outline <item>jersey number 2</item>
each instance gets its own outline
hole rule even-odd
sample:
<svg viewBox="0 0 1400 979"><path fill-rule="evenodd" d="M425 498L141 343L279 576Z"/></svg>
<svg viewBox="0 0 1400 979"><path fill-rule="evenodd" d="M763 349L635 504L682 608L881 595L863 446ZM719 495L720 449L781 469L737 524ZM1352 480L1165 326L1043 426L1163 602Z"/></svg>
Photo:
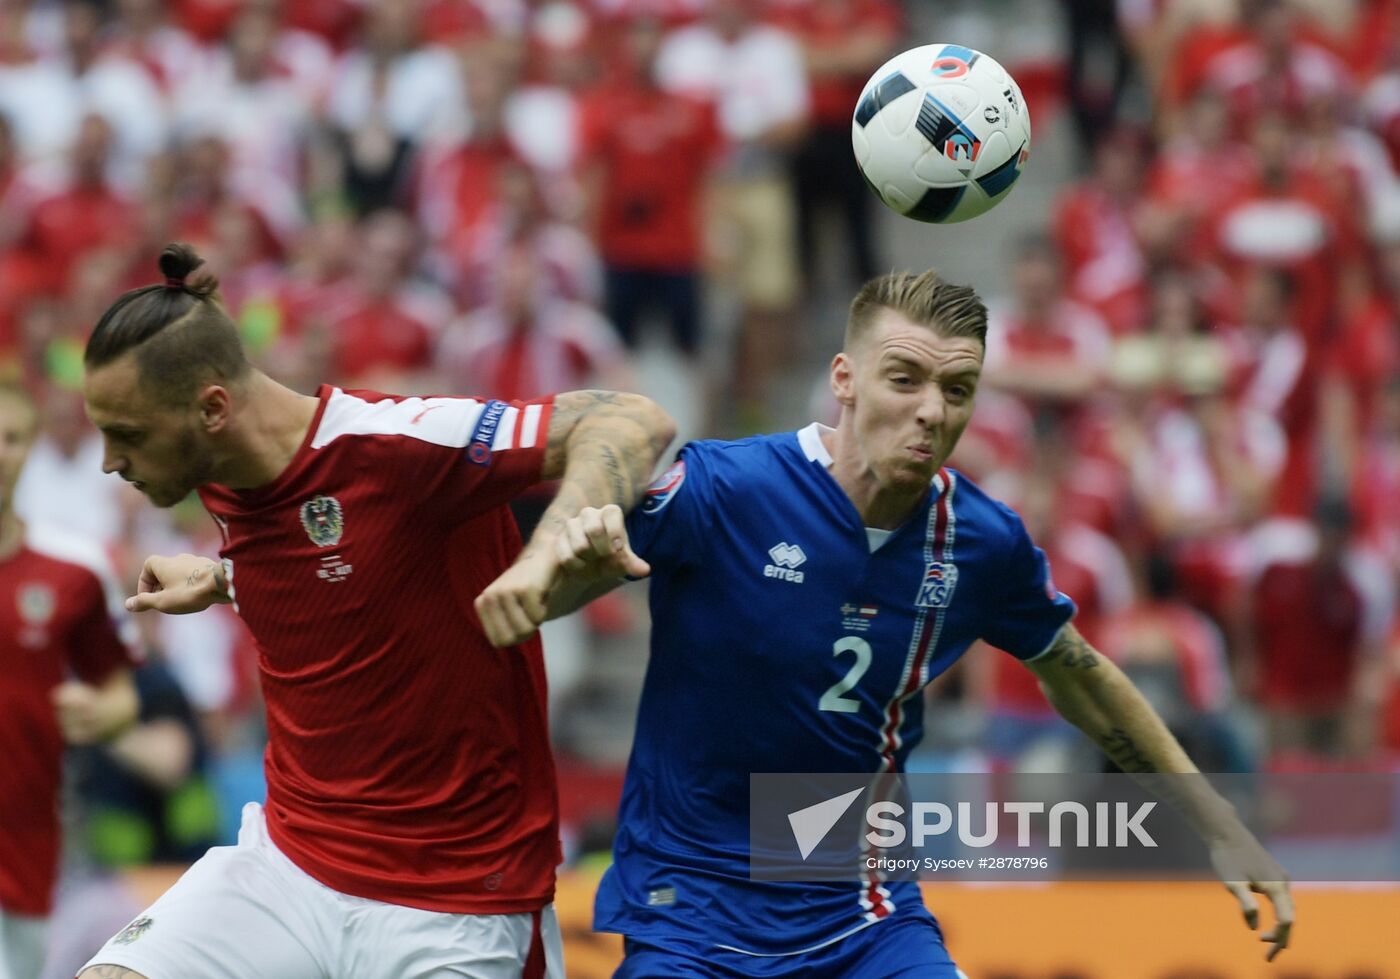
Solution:
<svg viewBox="0 0 1400 979"><path fill-rule="evenodd" d="M820 699L819 706L820 710L848 713L859 712L860 701L844 695L856 686L870 666L873 653L870 645L863 637L847 636L837 641L833 648L833 656L839 656L844 653L850 652L855 654L855 662L843 678L827 690Z"/></svg>

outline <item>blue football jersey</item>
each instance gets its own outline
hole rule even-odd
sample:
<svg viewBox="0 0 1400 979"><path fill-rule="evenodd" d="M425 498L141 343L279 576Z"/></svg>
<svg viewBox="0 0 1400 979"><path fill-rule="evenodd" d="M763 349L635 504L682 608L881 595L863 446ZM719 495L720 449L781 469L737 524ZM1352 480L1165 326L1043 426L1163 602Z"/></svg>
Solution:
<svg viewBox="0 0 1400 979"><path fill-rule="evenodd" d="M594 927L658 946L726 948L767 956L815 950L893 915L926 914L916 882L788 883L749 879L749 778L751 772L899 772L923 733L923 688L980 638L1024 660L1042 654L1075 611L1069 599L1053 590L1044 554L1033 545L1018 516L951 469L940 471L922 508L872 552L859 512L828 471L831 459L815 424L805 430L732 442L691 442L627 520L633 549L651 563L652 650L620 810L613 864L599 888Z"/></svg>

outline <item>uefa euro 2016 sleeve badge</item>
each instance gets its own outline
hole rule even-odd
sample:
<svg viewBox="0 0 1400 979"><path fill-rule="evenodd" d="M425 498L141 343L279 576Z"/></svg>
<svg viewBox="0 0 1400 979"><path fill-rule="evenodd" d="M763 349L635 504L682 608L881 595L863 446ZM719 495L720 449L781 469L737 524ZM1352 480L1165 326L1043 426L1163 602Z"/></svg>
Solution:
<svg viewBox="0 0 1400 979"><path fill-rule="evenodd" d="M127 945L131 944L144 935L153 925L153 918L142 916L133 921L119 932L112 940L112 944L121 945Z"/></svg>
<svg viewBox="0 0 1400 979"><path fill-rule="evenodd" d="M310 540L318 547L334 547L341 541L344 523L342 507L335 497L319 495L301 504L300 513L301 523Z"/></svg>

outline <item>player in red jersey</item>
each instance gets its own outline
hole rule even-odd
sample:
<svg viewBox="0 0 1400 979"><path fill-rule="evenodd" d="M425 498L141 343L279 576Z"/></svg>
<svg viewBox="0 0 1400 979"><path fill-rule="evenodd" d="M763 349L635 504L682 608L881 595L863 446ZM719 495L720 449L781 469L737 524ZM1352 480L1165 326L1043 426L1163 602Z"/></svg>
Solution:
<svg viewBox="0 0 1400 979"><path fill-rule="evenodd" d="M46 924L61 852L58 807L64 742L84 744L108 737L135 720L138 704L130 668L130 649L114 623L122 614L120 599L101 548L52 530L25 525L12 509L14 489L36 433L36 411L26 392L16 386L0 384L0 758L0 936L0 979L28 979L41 973Z"/></svg>
<svg viewBox="0 0 1400 979"><path fill-rule="evenodd" d="M257 640L268 727L266 804L246 806L238 846L214 848L93 958L82 979L161 979L354 976L358 979L563 977L559 933L551 905L559 852L556 789L547 733L543 663L538 641L495 651L482 633L472 600L525 622L518 596L539 589L536 564L495 581L522 549L507 500L542 479L563 480L528 548L554 552L554 538L567 519L595 501L635 502L674 432L670 418L641 396L582 391L515 404L458 397L409 398L323 386L314 398L299 395L248 365L236 329L217 300L216 281L188 246L171 245L160 256L166 283L126 292L99 321L86 348L84 398L107 446L104 467L136 485L158 506L171 506L196 489L224 536L219 561L192 555L148 558L129 609L185 613L230 601Z"/></svg>

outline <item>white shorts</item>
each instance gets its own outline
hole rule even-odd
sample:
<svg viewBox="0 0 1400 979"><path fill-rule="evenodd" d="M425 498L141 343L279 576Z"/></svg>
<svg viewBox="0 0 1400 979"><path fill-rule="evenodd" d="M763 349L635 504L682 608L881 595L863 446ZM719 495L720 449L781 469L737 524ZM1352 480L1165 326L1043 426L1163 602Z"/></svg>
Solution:
<svg viewBox="0 0 1400 979"><path fill-rule="evenodd" d="M108 942L87 965L119 965L152 979L429 979L564 979L561 933L552 906L538 913L479 915L432 912L345 895L318 882L292 863L268 838L261 805L246 804L237 846L213 848L187 871L160 899Z"/></svg>
<svg viewBox="0 0 1400 979"><path fill-rule="evenodd" d="M41 974L45 955L45 940L47 919L18 915L0 910L0 979L35 979Z"/></svg>

